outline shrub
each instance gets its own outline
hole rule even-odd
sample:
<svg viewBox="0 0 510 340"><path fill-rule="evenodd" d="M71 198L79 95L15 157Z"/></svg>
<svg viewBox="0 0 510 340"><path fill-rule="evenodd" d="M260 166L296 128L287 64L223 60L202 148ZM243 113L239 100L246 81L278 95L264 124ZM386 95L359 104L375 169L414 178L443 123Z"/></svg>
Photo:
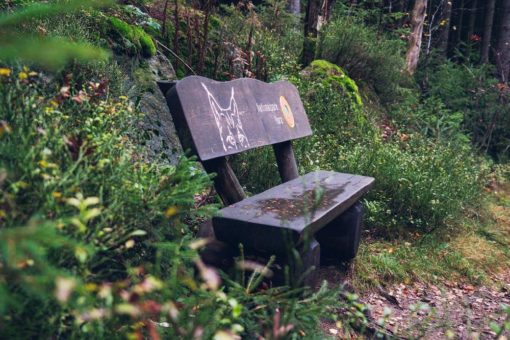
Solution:
<svg viewBox="0 0 510 340"><path fill-rule="evenodd" d="M401 71L404 64L403 54L404 50L404 45L402 41L391 39L360 23L350 16L332 20L322 31L319 43L317 56L340 66L346 70L350 77L357 81L373 86L380 95L382 102L390 103L398 99L397 87L405 84L405 79Z"/></svg>
<svg viewBox="0 0 510 340"><path fill-rule="evenodd" d="M441 99L444 103L446 108L454 112L461 112L463 116L462 128L466 130L471 136L472 141L477 147L493 156L507 159L510 155L510 108L508 104L510 100L510 91L507 86L497 83L490 66L484 65L478 67L467 65L458 65L451 62L445 62L434 66L428 72L426 86L428 96Z"/></svg>
<svg viewBox="0 0 510 340"><path fill-rule="evenodd" d="M415 227L428 230L440 227L446 222L452 221L460 215L464 209L476 203L480 196L488 168L484 161L473 156L469 148L434 142L428 140L417 134L410 136L403 136L402 140L386 142L377 140L368 145L342 146L337 151L339 155L336 170L344 172L368 175L376 178L375 186L367 198L368 221L374 226L391 229L395 227Z"/></svg>
<svg viewBox="0 0 510 340"><path fill-rule="evenodd" d="M109 56L107 51L86 43L58 36L45 36L45 34L33 34L36 26L38 30L44 31L44 27L38 25L36 19L52 20L68 13L75 13L83 9L88 9L106 4L101 1L84 1L75 0L62 3L52 3L48 4L27 2L7 4L20 6L13 13L0 13L0 46L0 59L4 62L16 62L20 60L32 63L37 63L46 67L59 68L75 58L82 61L89 60L106 60Z"/></svg>
<svg viewBox="0 0 510 340"><path fill-rule="evenodd" d="M314 134L294 143L301 173L322 169L371 176L376 179L375 186L366 199L368 226L386 229L390 232L408 228L429 229L439 227L459 216L463 210L479 198L487 166L484 160L473 156L470 148L464 141L450 142L447 134L450 123L446 122L441 131L443 137L435 138L435 130L428 138L417 132L406 134L395 130L394 137L382 137L383 133L376 128L365 111L358 108L355 102L336 87L320 78L311 81L306 78L292 80L298 85ZM247 184L248 189L258 192L278 183L276 164L271 151L265 149L252 152L249 156L241 156L237 164L240 169L242 182ZM452 119L451 123L456 130L458 119ZM256 173L260 173L260 177L252 177Z"/></svg>
<svg viewBox="0 0 510 340"><path fill-rule="evenodd" d="M407 100L400 103L391 111L391 116L400 129L409 133L418 132L438 142L448 142L465 145L469 145L470 139L463 126L464 120L464 113L459 111L454 112L446 106L440 98L431 96L426 98L421 98L410 95Z"/></svg>
<svg viewBox="0 0 510 340"><path fill-rule="evenodd" d="M330 315L338 299L338 292L325 287L314 293L285 287L262 289L260 269L255 271L248 284L224 278L223 283L218 272L202 263L196 252L205 241L193 241L189 220L199 217L210 217L215 206L195 207L195 196L208 188L211 179L193 162L184 158L174 166L158 158L149 159L142 147L144 136L139 124L142 115L132 109L125 97L114 99L94 85L75 92L67 86L57 87L29 69L16 70L2 68L0 75L0 286L0 334L5 338L56 337L146 337L190 338L198 334L208 338L232 335L273 337L280 336L296 337L300 334L316 335L319 320Z"/></svg>

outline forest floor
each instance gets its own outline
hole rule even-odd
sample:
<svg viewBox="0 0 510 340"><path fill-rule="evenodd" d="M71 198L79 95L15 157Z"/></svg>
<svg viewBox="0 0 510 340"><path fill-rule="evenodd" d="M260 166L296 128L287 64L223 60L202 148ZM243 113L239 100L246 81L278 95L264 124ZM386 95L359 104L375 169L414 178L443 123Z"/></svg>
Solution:
<svg viewBox="0 0 510 340"><path fill-rule="evenodd" d="M507 249L510 244L510 184L488 188L487 216L484 223L477 222L476 227L472 226L456 237L437 241L443 245L435 249L430 247L430 243L426 243L427 250L418 249L421 245L406 245L411 250L406 253L409 259L399 258L400 263L420 261L409 254L415 253L423 257L421 266L409 266L401 269L412 273L397 276L401 282L393 276L389 279L381 276L369 286L364 286L357 276L364 276L369 267L356 268L361 260L371 260L365 254L346 271L333 267L320 268L320 277L334 284L342 282L356 292L361 302L365 303L369 309L366 313L369 323L369 334L377 331L390 337L409 338L441 339L445 338L476 339L494 338L496 334L490 324L495 323L500 325L509 320L510 316L502 310L502 304L510 305L510 257ZM323 322L322 328L326 335L341 338L349 338L354 334L346 334L341 323ZM439 249L454 253L457 259L453 265L450 259L440 254L435 256L430 253ZM387 243L376 241L377 248L392 249L399 247L394 243ZM428 269L432 269L431 275L420 275ZM379 268L373 268L377 275L384 271ZM371 250L371 244L363 246ZM439 267L444 267L442 271L437 271Z"/></svg>

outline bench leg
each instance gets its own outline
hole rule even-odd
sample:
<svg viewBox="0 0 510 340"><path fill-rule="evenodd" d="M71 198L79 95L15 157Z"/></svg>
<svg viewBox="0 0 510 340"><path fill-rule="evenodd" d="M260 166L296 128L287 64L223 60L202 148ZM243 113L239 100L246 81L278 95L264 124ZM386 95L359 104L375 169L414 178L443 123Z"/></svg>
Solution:
<svg viewBox="0 0 510 340"><path fill-rule="evenodd" d="M314 286L317 270L320 266L321 247L318 241L314 238L312 238L309 243L307 248L301 251L301 268L297 267L294 269L296 269L294 277L298 280L301 278L303 280L302 284L306 286Z"/></svg>
<svg viewBox="0 0 510 340"><path fill-rule="evenodd" d="M315 236L321 247L321 255L323 258L332 259L343 261L348 261L353 259L356 255L359 247L364 209L362 203L358 201L350 208L318 232Z"/></svg>

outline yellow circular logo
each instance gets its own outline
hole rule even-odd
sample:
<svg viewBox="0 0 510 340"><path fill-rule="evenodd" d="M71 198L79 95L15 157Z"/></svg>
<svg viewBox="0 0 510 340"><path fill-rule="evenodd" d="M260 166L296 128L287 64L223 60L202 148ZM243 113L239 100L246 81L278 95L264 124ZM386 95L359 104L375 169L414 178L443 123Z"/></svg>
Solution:
<svg viewBox="0 0 510 340"><path fill-rule="evenodd" d="M282 113L285 120L289 127L294 128L295 124L295 123L292 111L289 104L284 96L280 96L280 104Z"/></svg>

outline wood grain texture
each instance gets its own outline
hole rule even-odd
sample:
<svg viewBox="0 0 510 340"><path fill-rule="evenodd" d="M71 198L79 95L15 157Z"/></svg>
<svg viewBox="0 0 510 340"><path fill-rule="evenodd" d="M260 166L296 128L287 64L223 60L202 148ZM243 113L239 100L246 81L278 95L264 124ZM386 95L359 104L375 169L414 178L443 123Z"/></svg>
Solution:
<svg viewBox="0 0 510 340"><path fill-rule="evenodd" d="M282 81L270 84L253 79L245 78L227 82L219 82L197 76L191 76L179 81L165 93L166 98L184 149L191 149L202 161L234 154L257 147L275 144L311 135L312 132L297 89L290 82Z"/></svg>
<svg viewBox="0 0 510 340"><path fill-rule="evenodd" d="M298 169L297 164L292 146L292 141L285 141L287 142L278 143L273 145L273 148L277 162L279 172L282 182L284 183L299 177Z"/></svg>
<svg viewBox="0 0 510 340"><path fill-rule="evenodd" d="M217 216L213 218L213 224L216 236L219 240L233 244L243 243L247 247L269 251L280 252L285 248L285 244L299 244L305 238L314 234L354 204L365 193L372 187L374 179L370 177L324 171L316 171L270 189L264 192L222 209Z"/></svg>

